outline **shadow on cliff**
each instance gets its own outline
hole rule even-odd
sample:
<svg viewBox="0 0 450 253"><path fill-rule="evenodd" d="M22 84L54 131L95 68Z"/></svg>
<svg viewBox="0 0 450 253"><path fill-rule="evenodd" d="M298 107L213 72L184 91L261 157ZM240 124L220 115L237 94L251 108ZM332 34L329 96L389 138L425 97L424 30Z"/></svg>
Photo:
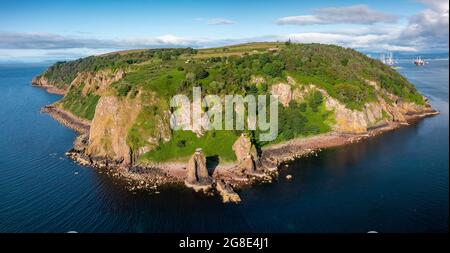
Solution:
<svg viewBox="0 0 450 253"><path fill-rule="evenodd" d="M209 174L212 175L213 175L214 172L218 165L220 160L218 155L213 155L215 156L210 156L206 157L206 165L208 169Z"/></svg>

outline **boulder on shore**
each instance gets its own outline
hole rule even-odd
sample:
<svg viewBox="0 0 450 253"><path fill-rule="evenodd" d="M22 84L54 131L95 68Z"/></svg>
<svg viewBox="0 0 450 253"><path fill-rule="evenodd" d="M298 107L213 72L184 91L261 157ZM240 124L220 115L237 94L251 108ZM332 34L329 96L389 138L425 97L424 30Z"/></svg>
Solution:
<svg viewBox="0 0 450 253"><path fill-rule="evenodd" d="M238 194L234 191L230 185L226 183L221 180L220 180L216 182L216 190L218 191L222 198L222 200L224 203L231 202L237 203L241 201L241 200Z"/></svg>

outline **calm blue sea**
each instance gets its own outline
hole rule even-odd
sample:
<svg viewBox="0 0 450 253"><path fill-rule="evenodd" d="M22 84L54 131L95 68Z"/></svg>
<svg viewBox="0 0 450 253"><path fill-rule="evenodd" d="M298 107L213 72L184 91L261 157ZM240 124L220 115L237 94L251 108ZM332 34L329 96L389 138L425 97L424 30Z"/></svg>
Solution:
<svg viewBox="0 0 450 253"><path fill-rule="evenodd" d="M449 60L432 60L429 65L417 68L409 60L399 63L402 67L399 71L403 74L431 99L433 106L441 111L441 115L423 120L412 126L400 129L358 144L322 151L319 156L299 160L288 168L282 169L279 179L272 184L260 185L240 192L243 202L237 205L224 205L218 197L207 197L182 188L172 188L162 189L159 195L144 193L133 194L125 190L121 183L93 169L79 166L64 156L64 152L71 148L75 133L59 124L47 115L40 113L40 108L61 98L29 85L31 78L44 70L47 66L31 65L0 65L0 232L64 232L74 230L80 232L363 232L374 230L381 232L448 232L449 222L449 155ZM293 174L293 179L289 181L285 179L285 174Z"/></svg>

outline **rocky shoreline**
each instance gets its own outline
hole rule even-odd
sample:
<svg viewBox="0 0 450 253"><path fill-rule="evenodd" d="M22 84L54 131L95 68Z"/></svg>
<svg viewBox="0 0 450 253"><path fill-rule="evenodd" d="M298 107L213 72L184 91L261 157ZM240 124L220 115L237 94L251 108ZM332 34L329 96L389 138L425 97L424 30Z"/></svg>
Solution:
<svg viewBox="0 0 450 253"><path fill-rule="evenodd" d="M292 161L298 158L324 149L336 147L354 143L364 140L368 138L412 124L418 120L439 114L440 113L430 108L430 109L420 113L406 115L406 122L391 122L373 129L368 130L367 133L359 134L355 134L329 133L310 137L302 139L295 139L285 143L272 145L264 149L262 157L266 157L274 162L278 166L281 164Z"/></svg>
<svg viewBox="0 0 450 253"><path fill-rule="evenodd" d="M45 106L41 109L41 112L49 114L52 117L63 125L71 129L75 130L78 134L82 135L83 134L88 134L90 127L90 122L86 120L84 120L61 108L54 104Z"/></svg>
<svg viewBox="0 0 450 253"><path fill-rule="evenodd" d="M208 194L217 193L221 195L224 202L239 202L240 198L235 191L256 183L269 183L278 176L278 168L282 165L298 158L316 154L323 149L345 145L361 141L366 139L410 124L420 119L438 114L435 110L429 107L420 112L407 114L405 116L406 122L391 122L370 130L362 134L344 134L335 132L299 139L294 139L285 143L271 145L262 149L257 160L248 147L244 147L246 154L235 163L219 165L215 167L204 168L207 172L201 172L209 179L207 184L200 183L201 179L196 182L188 182L188 173L197 173L199 166L207 166L205 161L202 165L197 161L192 161L194 165L171 162L155 164L125 164L121 161L117 161L101 157L93 157L85 154L85 147L89 140L89 134L90 122L79 118L55 105L50 105L43 108L42 112L47 113L63 125L76 131L79 135L74 142L74 148L65 154L80 165L93 167L105 172L115 178L125 181L128 189L132 191L145 189L157 193L161 186L174 184L187 186L197 191L202 191ZM244 137L242 145L247 145ZM245 166L239 171L240 166Z"/></svg>
<svg viewBox="0 0 450 253"><path fill-rule="evenodd" d="M44 77L37 77L32 79L32 85L36 87L45 89L48 93L56 94L61 95L65 95L67 91L56 87L48 82Z"/></svg>

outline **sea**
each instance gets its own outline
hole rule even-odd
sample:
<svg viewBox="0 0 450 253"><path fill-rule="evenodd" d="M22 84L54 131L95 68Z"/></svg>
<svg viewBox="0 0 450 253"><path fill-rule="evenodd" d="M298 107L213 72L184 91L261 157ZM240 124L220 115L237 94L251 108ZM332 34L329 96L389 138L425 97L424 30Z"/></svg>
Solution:
<svg viewBox="0 0 450 253"><path fill-rule="evenodd" d="M58 101L61 97L31 86L31 78L48 68L47 64L0 64L0 232L61 232L76 231L80 233L93 232L294 232L303 233L366 233L371 230L380 233L404 232L408 233L429 232L439 232L448 233L449 223L449 64L448 59L431 59L428 65L417 67L408 60L400 60L398 71L411 81L425 95L429 98L433 107L440 111L439 115L421 120L414 124L356 144L320 151L318 155L300 159L280 169L280 175L273 183L256 185L239 192L243 202L236 204L223 204L218 196L208 196L177 186L161 188L159 194L148 192L129 192L120 181L92 168L79 166L63 154L72 147L76 133L60 124L48 115L40 112L42 106ZM290 180L285 179L288 174L293 176Z"/></svg>

